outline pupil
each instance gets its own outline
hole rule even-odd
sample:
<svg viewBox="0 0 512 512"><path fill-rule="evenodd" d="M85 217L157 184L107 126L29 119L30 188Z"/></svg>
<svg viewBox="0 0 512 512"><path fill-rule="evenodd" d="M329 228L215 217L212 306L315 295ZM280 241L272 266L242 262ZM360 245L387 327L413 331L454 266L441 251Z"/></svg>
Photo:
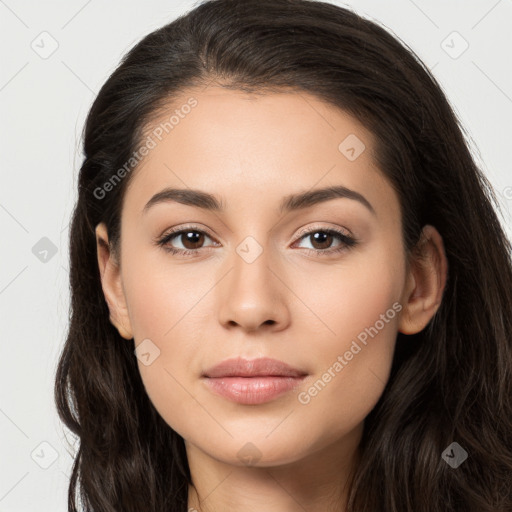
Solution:
<svg viewBox="0 0 512 512"><path fill-rule="evenodd" d="M185 233L185 239L184 246L190 249L194 249L197 247L188 247L187 244L191 244L192 246L196 245L202 241L202 237L203 235L197 232L189 232Z"/></svg>
<svg viewBox="0 0 512 512"><path fill-rule="evenodd" d="M319 231L312 235L314 239L314 243L319 243L320 245L324 244L325 246L326 241L329 242L332 237L333 236L329 234L324 232ZM327 243L327 248L330 244L331 243ZM326 247L322 247L320 248L324 248Z"/></svg>

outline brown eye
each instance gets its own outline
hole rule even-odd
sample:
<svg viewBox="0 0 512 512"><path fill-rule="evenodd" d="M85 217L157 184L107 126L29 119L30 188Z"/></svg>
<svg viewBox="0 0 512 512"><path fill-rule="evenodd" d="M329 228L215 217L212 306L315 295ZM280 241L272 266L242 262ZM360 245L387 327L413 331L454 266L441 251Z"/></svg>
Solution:
<svg viewBox="0 0 512 512"><path fill-rule="evenodd" d="M343 251L355 246L358 242L355 238L335 229L317 229L319 228L300 233L299 243L308 242L311 246L310 248L303 246L306 251L312 252L318 255L328 255Z"/></svg>
<svg viewBox="0 0 512 512"><path fill-rule="evenodd" d="M323 249L327 249L331 246L333 239L333 235L329 233L322 231L318 231L314 233L309 235L308 235L311 241L314 248L322 250Z"/></svg>
<svg viewBox="0 0 512 512"><path fill-rule="evenodd" d="M167 251L174 254L189 255L197 254L204 248L215 245L215 243L209 235L200 229L185 228L183 229L174 231L165 235L159 240L156 243ZM206 239L211 240L210 244L205 245Z"/></svg>
<svg viewBox="0 0 512 512"><path fill-rule="evenodd" d="M195 231L186 231L179 234L178 237L181 237L181 241L185 249L191 249L191 250L200 248L205 238L203 233Z"/></svg>

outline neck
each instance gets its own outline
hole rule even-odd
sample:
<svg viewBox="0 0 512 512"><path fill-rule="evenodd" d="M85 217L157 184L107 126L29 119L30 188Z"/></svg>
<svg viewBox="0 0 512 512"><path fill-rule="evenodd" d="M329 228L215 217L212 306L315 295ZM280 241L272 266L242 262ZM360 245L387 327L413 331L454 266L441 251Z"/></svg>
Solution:
<svg viewBox="0 0 512 512"><path fill-rule="evenodd" d="M211 457L197 447L186 442L187 454L193 485L189 486L188 512L226 512L231 511L258 512L263 509L267 512L295 512L303 510L310 512L345 512L351 474L359 461L359 451L358 447L363 429L358 427L340 441L329 445L298 460L280 465L250 467L225 463Z"/></svg>

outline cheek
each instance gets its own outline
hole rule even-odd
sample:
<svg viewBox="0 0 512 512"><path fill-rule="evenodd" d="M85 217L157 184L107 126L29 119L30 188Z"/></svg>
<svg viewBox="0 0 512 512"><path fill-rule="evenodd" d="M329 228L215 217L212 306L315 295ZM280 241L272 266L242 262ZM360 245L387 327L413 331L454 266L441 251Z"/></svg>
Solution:
<svg viewBox="0 0 512 512"><path fill-rule="evenodd" d="M212 305L209 299L208 292L216 282L212 277L212 272L207 272L209 277L202 278L193 265L172 265L166 263L165 258L139 253L135 250L126 252L127 256L123 261L123 281L135 343L134 349L138 346L145 348L139 352L150 356L138 358L138 367L147 395L161 416L172 428L185 437L190 429L187 418L199 417L205 412L199 407L194 411L195 403L192 397L194 393L191 383L197 376L198 363L201 353L200 349L204 344L204 323L212 321Z"/></svg>
<svg viewBox="0 0 512 512"><path fill-rule="evenodd" d="M198 276L194 265L181 265L171 261L172 255L167 256L163 249L151 249L143 250L126 242L126 255L123 259L123 282L128 305L130 320L133 329L136 342L146 338L156 339L162 344L166 340L171 339L182 322L187 323L189 314L194 313L194 309L199 303L208 290L209 283Z"/></svg>
<svg viewBox="0 0 512 512"><path fill-rule="evenodd" d="M349 265L338 273L316 281L324 286L317 289L311 297L322 317L323 325L321 336L315 335L315 348L312 365L318 370L298 397L298 401L307 413L303 414L305 431L313 431L318 417L322 418L325 442L338 438L341 431L347 432L363 421L379 400L389 377L397 333L399 314L403 306L399 303L404 277L404 270L395 252L376 251L358 259L357 264Z"/></svg>
<svg viewBox="0 0 512 512"><path fill-rule="evenodd" d="M365 251L349 256L335 265L314 265L307 268L297 269L287 277L293 284L293 291L303 304L302 313L297 319L301 325L300 330L314 332L314 338L316 357L314 366L327 363L333 355L350 348L351 341L360 336L364 340L366 330L378 322L377 327L382 343L374 347L389 350L389 343L385 344L386 337L394 342L393 330L397 324L397 306L393 309L393 304L400 300L405 278L405 265L395 251L388 250L385 244L379 245L375 244L375 249Z"/></svg>

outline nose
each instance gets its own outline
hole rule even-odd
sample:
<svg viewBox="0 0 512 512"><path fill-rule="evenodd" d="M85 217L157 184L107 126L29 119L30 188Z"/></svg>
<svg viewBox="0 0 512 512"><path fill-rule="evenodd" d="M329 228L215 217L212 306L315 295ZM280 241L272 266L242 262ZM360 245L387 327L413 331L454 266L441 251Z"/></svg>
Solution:
<svg viewBox="0 0 512 512"><path fill-rule="evenodd" d="M236 253L230 261L232 264L228 273L221 282L217 290L217 298L219 306L219 321L226 328L231 329L238 327L248 332L264 329L275 331L285 329L290 322L290 313L287 304L287 288L278 266L272 263L264 250L254 261L249 262Z"/></svg>

